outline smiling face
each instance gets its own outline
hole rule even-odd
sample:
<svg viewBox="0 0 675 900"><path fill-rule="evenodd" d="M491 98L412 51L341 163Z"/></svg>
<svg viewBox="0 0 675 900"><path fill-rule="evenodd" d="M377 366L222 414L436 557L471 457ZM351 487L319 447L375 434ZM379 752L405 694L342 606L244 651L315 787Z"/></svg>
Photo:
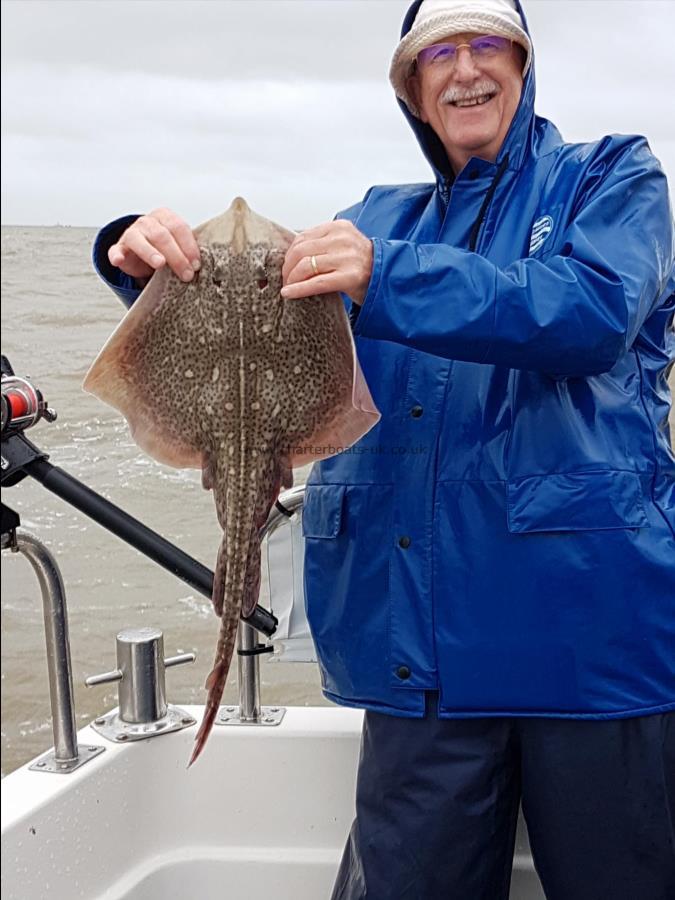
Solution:
<svg viewBox="0 0 675 900"><path fill-rule="evenodd" d="M504 52L485 58L473 55L468 46L459 46L454 62L445 62L442 57L436 62L418 66L414 74L408 79L407 86L419 109L421 120L430 125L443 144L454 172L458 173L472 156L495 162L519 103L523 82L524 51L515 42ZM463 33L448 37L447 41L457 45L463 45L480 36L474 33Z"/></svg>

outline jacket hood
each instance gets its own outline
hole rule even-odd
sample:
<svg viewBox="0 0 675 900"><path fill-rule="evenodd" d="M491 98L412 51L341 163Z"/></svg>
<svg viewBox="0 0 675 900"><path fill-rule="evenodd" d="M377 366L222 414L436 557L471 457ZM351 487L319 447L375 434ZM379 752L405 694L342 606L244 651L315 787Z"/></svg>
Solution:
<svg viewBox="0 0 675 900"><path fill-rule="evenodd" d="M499 165L508 153L509 157L508 169L519 169L531 151L534 128L534 101L535 97L534 48L532 63L525 77L519 104L496 161L495 166ZM454 180L454 175L442 143L431 127L412 115L402 100L396 99L411 127L425 156L431 165L437 178ZM404 19L401 31L401 39L410 31L423 0L415 0L409 8ZM515 0L525 30L532 41L526 18L520 0Z"/></svg>

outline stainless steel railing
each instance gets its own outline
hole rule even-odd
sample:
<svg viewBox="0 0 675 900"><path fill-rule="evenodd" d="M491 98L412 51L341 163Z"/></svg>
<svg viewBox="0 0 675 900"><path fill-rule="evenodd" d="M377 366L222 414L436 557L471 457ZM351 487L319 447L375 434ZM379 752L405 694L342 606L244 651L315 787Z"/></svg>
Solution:
<svg viewBox="0 0 675 900"><path fill-rule="evenodd" d="M260 675L259 654L254 652L257 647L257 631L243 620L239 624L238 639L238 652L239 717L238 723L231 710L227 710L229 714L217 720L222 724L277 724L277 709L263 711L260 699ZM301 485L290 489L281 494L277 503L272 509L265 524L260 532L261 542L287 521L290 515L303 506L305 487Z"/></svg>
<svg viewBox="0 0 675 900"><path fill-rule="evenodd" d="M30 767L35 770L62 773L71 772L103 751L103 747L84 745L78 745L75 719L71 660L66 599L62 576L55 558L44 544L32 534L16 530L3 548L22 553L34 569L40 585L42 597L54 745L54 750L44 755Z"/></svg>
<svg viewBox="0 0 675 900"><path fill-rule="evenodd" d="M16 547L27 559L35 571L41 588L47 655L51 708L53 725L55 756L57 762L71 762L78 757L73 694L72 673L68 627L68 619L63 580L55 558L42 542L31 534L20 531L16 533Z"/></svg>

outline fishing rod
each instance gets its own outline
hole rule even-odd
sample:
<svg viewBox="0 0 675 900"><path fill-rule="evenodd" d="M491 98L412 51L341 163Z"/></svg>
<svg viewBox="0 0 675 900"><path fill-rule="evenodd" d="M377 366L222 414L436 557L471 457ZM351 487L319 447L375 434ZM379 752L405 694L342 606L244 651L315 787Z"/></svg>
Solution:
<svg viewBox="0 0 675 900"><path fill-rule="evenodd" d="M56 412L48 405L41 392L26 379L16 376L7 358L1 355L1 483L3 488L14 486L28 475L66 502L170 572L201 594L211 599L214 575L212 571L117 506L59 467L48 462L49 455L38 449L23 433L43 419L52 423L56 418ZM270 637L276 629L278 621L272 613L257 604L253 612L243 620L265 636ZM20 524L19 515L2 502L2 535L11 534Z"/></svg>

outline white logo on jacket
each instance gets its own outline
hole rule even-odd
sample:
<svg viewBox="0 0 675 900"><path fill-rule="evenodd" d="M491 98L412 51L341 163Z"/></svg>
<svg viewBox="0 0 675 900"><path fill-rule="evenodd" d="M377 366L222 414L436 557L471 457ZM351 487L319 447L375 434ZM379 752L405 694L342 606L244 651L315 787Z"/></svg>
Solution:
<svg viewBox="0 0 675 900"><path fill-rule="evenodd" d="M529 249L529 255L531 255L539 249L543 244L552 230L554 225L553 219L549 215L539 218L532 227Z"/></svg>

